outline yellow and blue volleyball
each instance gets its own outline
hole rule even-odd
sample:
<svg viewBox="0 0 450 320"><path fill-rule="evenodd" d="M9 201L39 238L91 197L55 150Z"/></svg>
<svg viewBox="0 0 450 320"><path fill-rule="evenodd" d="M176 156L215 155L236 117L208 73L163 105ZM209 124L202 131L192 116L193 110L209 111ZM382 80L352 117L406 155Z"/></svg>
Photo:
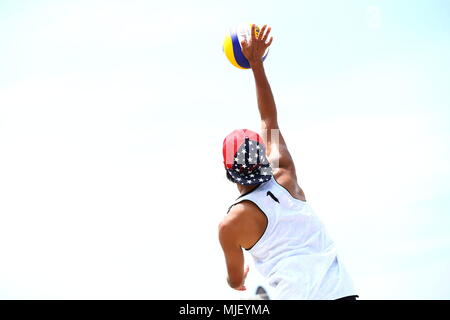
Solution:
<svg viewBox="0 0 450 320"><path fill-rule="evenodd" d="M240 69L251 69L250 64L243 54L242 49L241 42L244 40L249 41L251 37L251 24L245 24L232 29L230 31L226 36L223 43L223 51L225 55L231 64L236 67ZM259 36L260 29L257 25L255 29L256 36ZM261 59L264 61L268 53L268 48Z"/></svg>

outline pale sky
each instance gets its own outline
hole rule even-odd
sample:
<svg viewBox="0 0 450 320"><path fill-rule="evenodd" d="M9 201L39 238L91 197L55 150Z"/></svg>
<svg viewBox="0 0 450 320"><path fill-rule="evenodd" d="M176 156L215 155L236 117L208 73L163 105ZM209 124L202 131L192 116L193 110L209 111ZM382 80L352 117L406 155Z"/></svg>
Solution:
<svg viewBox="0 0 450 320"><path fill-rule="evenodd" d="M99 1L0 1L0 299L238 299L250 296L257 285L264 283L249 258L248 292L237 292L227 287L224 259L217 237L217 227L238 191L225 177L221 156L222 138L235 128L259 129L252 71L233 68L222 53L222 41L229 28L241 23L271 24L275 38L265 64L279 110L279 124L296 163L300 184L314 209L333 237L361 299L450 299L450 59L450 3L446 1L367 0L331 1Z"/></svg>

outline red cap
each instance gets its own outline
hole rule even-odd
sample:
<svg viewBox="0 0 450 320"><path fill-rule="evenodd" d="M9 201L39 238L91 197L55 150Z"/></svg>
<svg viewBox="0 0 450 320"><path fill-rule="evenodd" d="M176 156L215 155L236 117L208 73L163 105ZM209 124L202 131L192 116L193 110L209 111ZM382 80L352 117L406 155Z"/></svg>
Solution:
<svg viewBox="0 0 450 320"><path fill-rule="evenodd" d="M264 146L263 140L259 134L255 132L248 129L237 129L232 132L226 136L223 142L223 159L225 168L230 169L233 165L235 156L241 145L245 143L245 138L249 138L249 140L255 141Z"/></svg>

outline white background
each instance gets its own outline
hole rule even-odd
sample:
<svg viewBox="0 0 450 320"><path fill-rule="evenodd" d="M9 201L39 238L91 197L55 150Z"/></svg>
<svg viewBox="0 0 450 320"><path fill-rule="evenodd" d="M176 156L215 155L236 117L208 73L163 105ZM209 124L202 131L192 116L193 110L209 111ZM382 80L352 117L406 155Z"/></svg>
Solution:
<svg viewBox="0 0 450 320"><path fill-rule="evenodd" d="M0 1L0 299L223 299L248 297L262 280L251 265L247 292L239 293L227 288L225 267L216 229L232 200L238 196L235 186L226 180L221 160L221 143L226 134L237 128L259 129L252 72L235 69L228 63L220 48L227 29L242 22L269 23L273 28L274 41L265 65L278 104L280 126L296 163L300 183L313 207L332 235L362 299L450 299L450 271L449 196L450 128L448 83L450 67L449 4L443 1L270 1Z"/></svg>

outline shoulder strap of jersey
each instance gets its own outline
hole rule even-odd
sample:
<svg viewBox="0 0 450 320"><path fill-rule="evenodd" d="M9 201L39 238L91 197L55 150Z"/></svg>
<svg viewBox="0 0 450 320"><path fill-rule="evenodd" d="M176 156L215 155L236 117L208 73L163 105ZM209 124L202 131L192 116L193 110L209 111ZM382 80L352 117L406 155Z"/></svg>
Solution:
<svg viewBox="0 0 450 320"><path fill-rule="evenodd" d="M272 176L272 179L259 185L254 189L246 193L245 193L238 197L228 209L227 214L228 214L232 207L238 203L239 203L245 200L250 200L253 202L255 202L254 196L258 193L262 191L262 189L265 189L265 186L271 182L273 178ZM269 190L268 193L267 191L269 197L271 193Z"/></svg>

